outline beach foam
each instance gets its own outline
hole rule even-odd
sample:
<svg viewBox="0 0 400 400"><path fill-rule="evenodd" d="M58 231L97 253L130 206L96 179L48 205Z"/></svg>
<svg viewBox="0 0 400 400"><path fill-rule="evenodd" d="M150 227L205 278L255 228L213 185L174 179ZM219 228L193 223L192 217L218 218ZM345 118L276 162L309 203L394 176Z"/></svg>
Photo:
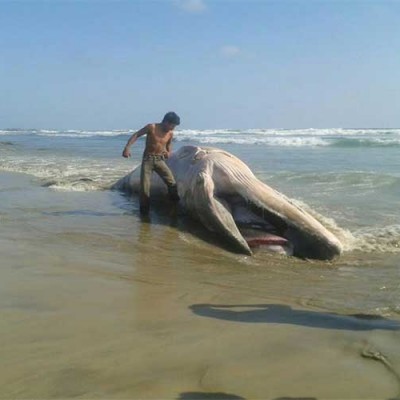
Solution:
<svg viewBox="0 0 400 400"><path fill-rule="evenodd" d="M352 250L359 250L363 252L376 253L376 252L387 253L400 253L400 225L396 224L383 227L369 227L358 230L354 234L356 240L354 242L352 246Z"/></svg>
<svg viewBox="0 0 400 400"><path fill-rule="evenodd" d="M28 174L40 179L42 185L55 190L72 191L84 191L103 190L107 189L129 170L131 166L123 162L117 163L107 160L95 160L84 158L64 158L53 156L49 156L44 159L39 157L24 158L12 157L8 157L0 162L0 169L4 171Z"/></svg>

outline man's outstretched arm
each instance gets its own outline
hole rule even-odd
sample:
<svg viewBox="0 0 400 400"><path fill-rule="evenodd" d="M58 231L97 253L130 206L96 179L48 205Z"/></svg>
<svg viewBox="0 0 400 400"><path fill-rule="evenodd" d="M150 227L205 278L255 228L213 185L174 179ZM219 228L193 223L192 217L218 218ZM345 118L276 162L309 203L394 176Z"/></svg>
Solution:
<svg viewBox="0 0 400 400"><path fill-rule="evenodd" d="M150 124L147 125L138 131L133 134L129 139L123 151L122 156L126 158L127 158L131 156L130 150L130 146L135 143L138 138L148 133L150 128Z"/></svg>

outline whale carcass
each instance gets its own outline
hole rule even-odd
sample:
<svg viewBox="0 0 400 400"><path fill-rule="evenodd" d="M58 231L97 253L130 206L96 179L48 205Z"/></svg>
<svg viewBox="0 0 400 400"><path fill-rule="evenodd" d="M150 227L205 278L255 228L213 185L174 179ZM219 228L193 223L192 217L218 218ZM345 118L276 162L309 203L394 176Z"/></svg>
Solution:
<svg viewBox="0 0 400 400"><path fill-rule="evenodd" d="M205 227L221 236L237 251L251 255L254 248L262 246L278 252L303 258L321 259L325 260L334 258L342 252L342 245L336 236L312 216L285 196L256 178L248 166L232 154L216 148L189 146L183 146L171 155L167 162L177 180L180 203L189 214L202 223ZM116 183L112 188L126 191L138 192L140 175L135 169ZM167 189L158 176L153 173L152 196L167 195Z"/></svg>

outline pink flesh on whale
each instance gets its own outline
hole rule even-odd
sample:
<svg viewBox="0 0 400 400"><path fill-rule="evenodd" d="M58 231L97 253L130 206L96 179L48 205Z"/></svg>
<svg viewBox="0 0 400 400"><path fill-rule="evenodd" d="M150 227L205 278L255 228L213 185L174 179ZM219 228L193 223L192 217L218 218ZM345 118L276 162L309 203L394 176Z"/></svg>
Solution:
<svg viewBox="0 0 400 400"><path fill-rule="evenodd" d="M254 236L244 236L245 239L249 246L250 247L256 247L266 245L273 245L284 246L288 244L288 240L282 237L273 234L267 233L261 233L260 235Z"/></svg>

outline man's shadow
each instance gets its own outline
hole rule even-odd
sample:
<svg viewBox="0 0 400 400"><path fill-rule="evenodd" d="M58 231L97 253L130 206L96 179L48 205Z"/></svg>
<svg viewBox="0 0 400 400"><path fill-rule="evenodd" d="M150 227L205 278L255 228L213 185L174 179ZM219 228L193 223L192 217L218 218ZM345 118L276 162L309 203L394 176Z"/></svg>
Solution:
<svg viewBox="0 0 400 400"><path fill-rule="evenodd" d="M400 329L400 321L392 320L379 316L367 314L349 314L351 315L305 310L296 310L287 305L275 304L224 305L212 304L194 304L189 307L193 313L200 316L242 323L263 323L286 324L296 325L315 328L360 331L365 331L377 329L395 331Z"/></svg>

